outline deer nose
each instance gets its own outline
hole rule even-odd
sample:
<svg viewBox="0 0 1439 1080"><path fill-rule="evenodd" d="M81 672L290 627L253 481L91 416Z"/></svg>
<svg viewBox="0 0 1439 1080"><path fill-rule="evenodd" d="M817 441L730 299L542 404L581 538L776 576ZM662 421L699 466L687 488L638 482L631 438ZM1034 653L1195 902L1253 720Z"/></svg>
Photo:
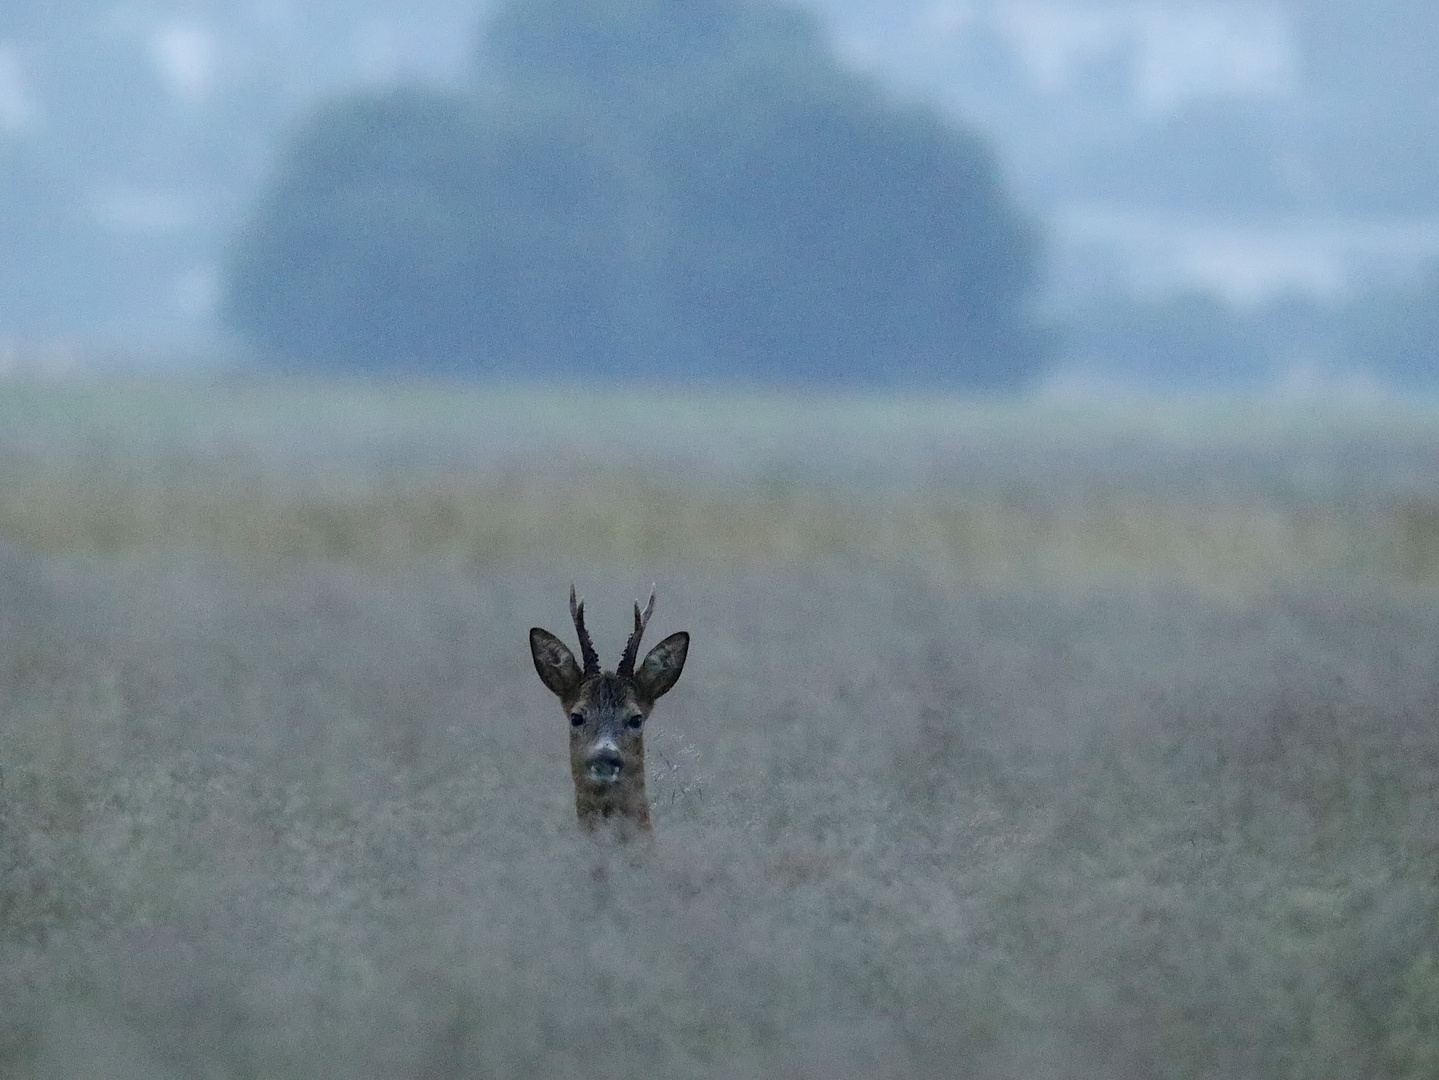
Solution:
<svg viewBox="0 0 1439 1080"><path fill-rule="evenodd" d="M614 750L607 747L598 749L586 757L586 773L590 780L599 783L611 784L618 781L623 769L623 758Z"/></svg>

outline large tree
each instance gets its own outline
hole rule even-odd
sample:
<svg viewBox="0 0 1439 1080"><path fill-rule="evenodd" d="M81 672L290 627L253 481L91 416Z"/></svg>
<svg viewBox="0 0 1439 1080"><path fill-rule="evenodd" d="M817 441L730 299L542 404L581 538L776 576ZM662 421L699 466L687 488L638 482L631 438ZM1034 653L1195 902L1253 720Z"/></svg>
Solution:
<svg viewBox="0 0 1439 1080"><path fill-rule="evenodd" d="M227 308L233 324L268 351L306 360L377 368L399 363L466 371L508 370L752 376L772 380L944 381L964 385L1013 385L1033 371L1039 356L1025 307L1038 269L1038 239L1005 194L991 154L981 141L925 107L896 101L836 61L812 19L790 8L752 0L513 0L495 13L482 40L477 92L391 91L348 98L318 115L298 134L232 259Z"/></svg>
<svg viewBox="0 0 1439 1080"><path fill-rule="evenodd" d="M229 320L269 354L344 368L381 369L397 367L471 372L511 364L584 366L612 359L623 330L612 323L621 306L626 243L613 208L625 195L606 153L571 115L533 108L481 109L459 95L406 89L348 97L320 113L297 135L268 194L232 253L225 306Z"/></svg>
<svg viewBox="0 0 1439 1080"><path fill-rule="evenodd" d="M667 321L665 338L683 354L728 370L781 378L946 379L972 384L1011 384L1031 372L1039 354L1025 311L1038 263L1038 240L1004 192L992 154L980 140L926 107L894 100L837 61L812 17L788 6L732 0L515 0L498 13L484 41L482 63L496 85L536 96L555 93L586 102L607 119L613 136L647 162L664 226L655 307Z"/></svg>

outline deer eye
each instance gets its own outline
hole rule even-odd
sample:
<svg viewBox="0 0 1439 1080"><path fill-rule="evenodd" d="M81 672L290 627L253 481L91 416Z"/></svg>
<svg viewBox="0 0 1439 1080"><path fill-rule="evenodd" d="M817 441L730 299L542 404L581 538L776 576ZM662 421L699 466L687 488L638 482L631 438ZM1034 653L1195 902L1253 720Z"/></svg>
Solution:
<svg viewBox="0 0 1439 1080"><path fill-rule="evenodd" d="M583 714L579 712L570 713L570 722L573 727L581 727L585 722L585 718Z"/></svg>
<svg viewBox="0 0 1439 1080"><path fill-rule="evenodd" d="M642 725L644 720L644 716L640 714L636 714L627 718L626 725L630 730L638 730Z"/></svg>

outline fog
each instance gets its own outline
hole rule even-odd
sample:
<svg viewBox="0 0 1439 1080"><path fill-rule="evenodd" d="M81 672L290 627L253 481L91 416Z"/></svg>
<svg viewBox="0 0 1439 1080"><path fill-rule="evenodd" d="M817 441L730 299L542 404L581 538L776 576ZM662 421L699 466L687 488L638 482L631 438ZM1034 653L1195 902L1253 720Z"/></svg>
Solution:
<svg viewBox="0 0 1439 1080"><path fill-rule="evenodd" d="M1439 213L1433 193L1434 14L1424 3L1367 6L1318 0L1256 5L1205 4L829 2L815 9L837 54L896 93L928 101L992 141L1004 179L1046 240L1039 312L1060 328L1048 368L1069 386L1263 386L1364 375L1377 385L1404 386L1432 372L1432 329L1419 330L1418 358L1386 362L1393 349L1376 329L1407 308L1435 306L1427 276L1439 250ZM472 3L71 3L7 5L0 17L0 341L7 367L177 366L228 361L238 344L221 319L226 254L263 191L285 138L318 104L364 87L415 84L465 86L486 75L478 44L486 11ZM1218 306L1196 334L1205 348L1239 349L1242 359L1214 372L1165 362L1139 333L1118 331L1108 311L1124 309L1120 324L1170 323L1166 305L1185 296L1212 298ZM1273 345L1274 303L1306 308L1297 343Z"/></svg>
<svg viewBox="0 0 1439 1080"><path fill-rule="evenodd" d="M1431 1078L1439 1074L1439 553L1434 14L1421 4L856 3L803 10L727 0L522 0L512 4L70 3L0 7L0 1076L17 1080L522 1077ZM611 666L652 583L659 595L644 647L688 631L685 671L643 724L651 834L580 827L568 748L573 721L538 676L527 641L537 625L578 649L567 598L577 585L602 663Z"/></svg>

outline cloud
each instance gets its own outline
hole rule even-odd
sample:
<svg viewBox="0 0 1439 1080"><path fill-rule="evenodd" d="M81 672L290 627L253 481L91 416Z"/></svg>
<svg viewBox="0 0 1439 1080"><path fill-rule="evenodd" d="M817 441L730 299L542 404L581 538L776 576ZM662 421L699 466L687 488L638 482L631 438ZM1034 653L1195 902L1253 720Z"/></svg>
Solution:
<svg viewBox="0 0 1439 1080"><path fill-rule="evenodd" d="M1014 50L1022 68L1039 91L1066 93L1093 68L1122 57L1129 69L1129 90L1134 104L1146 112L1166 112L1199 97L1284 97L1295 90L1298 80L1297 50L1287 17L1277 9L1224 4L1139 3L1084 5L1049 3L1016 3L997 8L990 16L992 25Z"/></svg>
<svg viewBox="0 0 1439 1080"><path fill-rule="evenodd" d="M0 41L0 133L13 136L22 134L38 125L39 110L31 92L19 49L12 43Z"/></svg>
<svg viewBox="0 0 1439 1080"><path fill-rule="evenodd" d="M200 104L208 97L213 87L217 52L214 34L206 27L184 22L170 22L157 27L149 39L151 57L173 96L187 105Z"/></svg>

